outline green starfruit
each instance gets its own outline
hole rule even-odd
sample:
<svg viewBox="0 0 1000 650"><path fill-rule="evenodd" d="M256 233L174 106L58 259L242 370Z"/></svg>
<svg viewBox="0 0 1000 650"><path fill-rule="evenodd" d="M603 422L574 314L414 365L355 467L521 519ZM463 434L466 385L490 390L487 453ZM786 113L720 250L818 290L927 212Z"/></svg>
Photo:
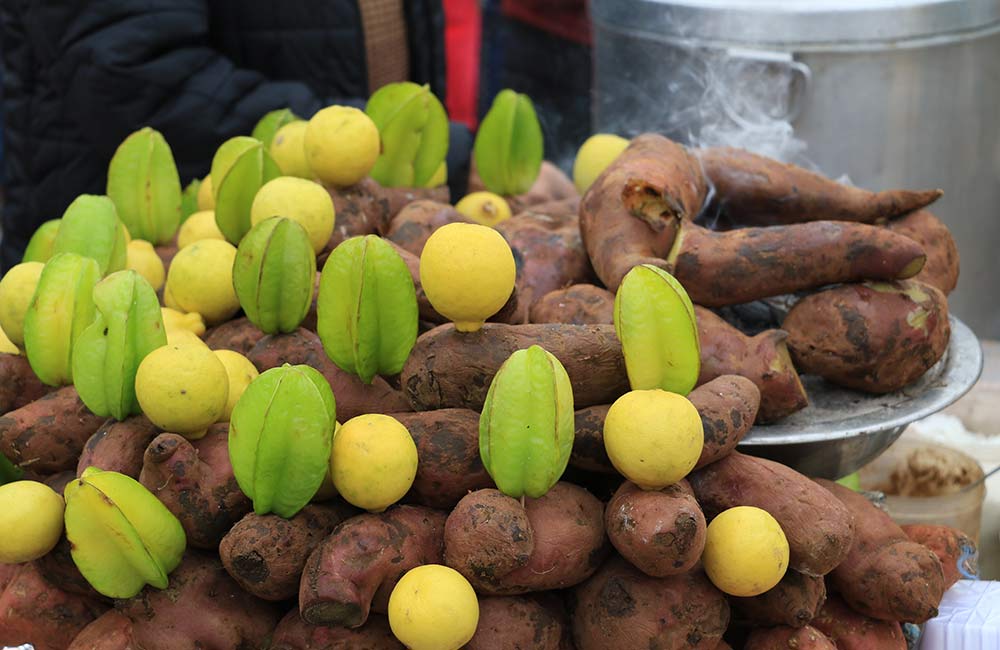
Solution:
<svg viewBox="0 0 1000 650"><path fill-rule="evenodd" d="M127 245L123 228L116 211L115 205L107 196L87 195L79 195L68 207L63 215L53 245L53 254L68 252L76 253L93 259L97 262L102 276L125 268L127 256Z"/></svg>
<svg viewBox="0 0 1000 650"><path fill-rule="evenodd" d="M216 222L220 230L232 244L237 245L251 227L251 207L258 190L269 181L280 176L281 171L261 142L252 138L241 137L231 139L221 147L213 160L211 176L216 199L215 212Z"/></svg>
<svg viewBox="0 0 1000 650"><path fill-rule="evenodd" d="M510 196L527 192L535 182L540 172L544 151L542 131L531 100L525 95L506 89L498 94L480 126L475 139L474 154L477 171L485 187L496 194Z"/></svg>
<svg viewBox="0 0 1000 650"><path fill-rule="evenodd" d="M383 149L369 175L384 187L421 187L427 185L445 159L449 144L449 126L447 114L437 97L431 93L428 85L420 85L410 82L387 84L375 92L368 101L365 112L378 127Z"/></svg>
<svg viewBox="0 0 1000 650"><path fill-rule="evenodd" d="M201 187L202 180L196 177L185 187L182 194L181 215L180 223L183 224L190 215L198 211L198 194Z"/></svg>
<svg viewBox="0 0 1000 650"><path fill-rule="evenodd" d="M117 149L108 167L107 195L114 202L119 217L133 238L146 240L155 245L167 244L175 235L180 224L182 196L180 180L170 147L159 132L149 127L145 127L128 136Z"/></svg>
<svg viewBox="0 0 1000 650"><path fill-rule="evenodd" d="M46 262L53 254L53 249L57 233L61 224L61 219L53 219L45 222L36 229L29 241L21 262Z"/></svg>
<svg viewBox="0 0 1000 650"><path fill-rule="evenodd" d="M262 117L255 126L250 136L256 139L263 143L265 149L269 150L272 141L275 135L280 128L287 124L301 119L287 108L273 110L269 112Z"/></svg>

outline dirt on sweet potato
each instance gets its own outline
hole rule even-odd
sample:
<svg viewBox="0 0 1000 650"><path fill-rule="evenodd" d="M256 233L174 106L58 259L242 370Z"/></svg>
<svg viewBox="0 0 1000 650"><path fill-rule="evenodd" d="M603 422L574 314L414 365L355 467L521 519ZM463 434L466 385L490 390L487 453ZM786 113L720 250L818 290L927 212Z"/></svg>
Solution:
<svg viewBox="0 0 1000 650"><path fill-rule="evenodd" d="M5 353L0 353L0 416L10 411L21 408L53 390L41 382L34 373L25 355Z"/></svg>
<svg viewBox="0 0 1000 650"><path fill-rule="evenodd" d="M907 644L898 622L877 620L867 617L848 606L839 596L831 594L817 616L811 624L833 641L837 650L906 650Z"/></svg>
<svg viewBox="0 0 1000 650"><path fill-rule="evenodd" d="M284 617L275 629L269 650L405 650L404 646L393 635L386 616L372 613L365 624L357 628L348 628L337 626L325 626L311 625L302 620L296 607Z"/></svg>
<svg viewBox="0 0 1000 650"><path fill-rule="evenodd" d="M469 650L565 650L570 636L568 621L563 613L536 598L528 596L490 596L479 598L479 622L475 635L463 648Z"/></svg>
<svg viewBox="0 0 1000 650"><path fill-rule="evenodd" d="M142 414L119 421L110 418L86 442L76 467L76 475L81 475L85 469L92 466L103 470L120 472L138 480L143 463L143 456L150 442L159 434L160 430Z"/></svg>
<svg viewBox="0 0 1000 650"><path fill-rule="evenodd" d="M838 650L837 646L825 635L815 628L807 625L799 628L784 626L754 629L749 636L743 650Z"/></svg>
<svg viewBox="0 0 1000 650"><path fill-rule="evenodd" d="M977 557L977 548L975 542L961 530L943 525L910 524L900 526L903 531L911 541L917 542L933 551L941 562L944 575L944 586L946 591L959 580L963 577L959 568L963 563Z"/></svg>
<svg viewBox="0 0 1000 650"><path fill-rule="evenodd" d="M575 284L563 289L558 289L545 294L531 308L528 320L532 323L562 323L582 325L587 324L612 324L613 320L615 296L611 292L591 284Z"/></svg>
<svg viewBox="0 0 1000 650"><path fill-rule="evenodd" d="M225 349L234 351L246 356L259 340L265 336L264 332L259 329L245 317L241 317L223 323L207 331L204 337L204 341L211 350L220 350Z"/></svg>
<svg viewBox="0 0 1000 650"><path fill-rule="evenodd" d="M806 626L818 613L826 599L825 581L822 577L806 575L793 570L788 570L776 586L760 595L751 597L728 597L733 611L733 620L755 626L783 626L798 628Z"/></svg>

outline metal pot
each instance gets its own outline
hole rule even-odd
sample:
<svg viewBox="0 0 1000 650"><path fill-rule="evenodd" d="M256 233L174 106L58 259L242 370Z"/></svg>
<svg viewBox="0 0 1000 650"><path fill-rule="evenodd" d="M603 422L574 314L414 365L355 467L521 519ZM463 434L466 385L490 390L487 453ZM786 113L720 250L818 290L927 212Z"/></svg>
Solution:
<svg viewBox="0 0 1000 650"><path fill-rule="evenodd" d="M594 129L630 135L652 130L695 145L732 144L807 166L871 189L898 187L945 189L945 197L931 208L952 230L962 257L962 277L950 300L951 309L981 337L1000 338L1000 300L995 299L1000 263L1000 0L591 0L595 54Z"/></svg>

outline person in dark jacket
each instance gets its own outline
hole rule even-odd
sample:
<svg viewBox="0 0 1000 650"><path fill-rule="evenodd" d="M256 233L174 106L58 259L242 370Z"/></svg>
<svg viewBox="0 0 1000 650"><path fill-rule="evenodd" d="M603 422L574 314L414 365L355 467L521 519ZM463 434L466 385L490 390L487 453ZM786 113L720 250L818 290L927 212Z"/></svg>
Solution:
<svg viewBox="0 0 1000 650"><path fill-rule="evenodd" d="M230 136L249 134L258 119L270 110L287 107L303 118L334 102L362 106L368 95L383 84L407 79L428 84L437 96L444 98L443 16L439 0L211 0L4 0L0 5L0 42L3 52L7 198L3 210L2 271L19 262L31 233L44 221L59 217L77 194L105 192L107 164L119 143L131 132L148 124L161 132L171 146L183 183L207 173L215 149ZM471 141L468 131L453 125L448 182L460 187Z"/></svg>

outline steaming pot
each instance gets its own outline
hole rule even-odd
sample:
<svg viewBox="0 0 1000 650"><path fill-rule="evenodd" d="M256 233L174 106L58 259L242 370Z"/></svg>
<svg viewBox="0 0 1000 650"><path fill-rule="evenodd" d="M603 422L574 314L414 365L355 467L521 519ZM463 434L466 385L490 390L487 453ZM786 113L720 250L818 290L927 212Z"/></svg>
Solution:
<svg viewBox="0 0 1000 650"><path fill-rule="evenodd" d="M952 230L961 254L962 272L958 287L949 299L951 310L983 337L1000 338L1000 0L590 0L594 32L595 81L593 101L595 129L629 135L656 130L682 142L701 145L733 144L804 165L872 190L897 187L945 189L945 197L931 208Z"/></svg>

